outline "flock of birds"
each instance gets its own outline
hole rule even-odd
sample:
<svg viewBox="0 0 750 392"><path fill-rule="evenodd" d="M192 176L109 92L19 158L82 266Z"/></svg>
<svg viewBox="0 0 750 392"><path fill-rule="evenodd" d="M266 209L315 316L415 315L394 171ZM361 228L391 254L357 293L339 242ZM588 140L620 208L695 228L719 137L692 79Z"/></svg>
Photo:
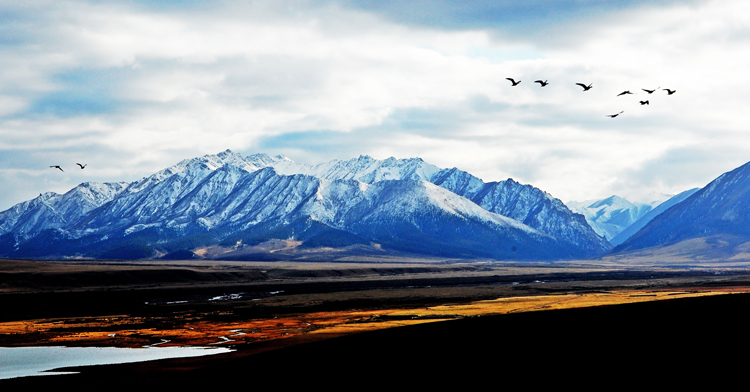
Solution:
<svg viewBox="0 0 750 392"><path fill-rule="evenodd" d="M583 92L588 91L593 88L593 84L575 83L577 85L583 88ZM548 80L537 80L533 83L539 83L540 87L544 87L549 84ZM512 78L505 78L512 83L512 86L516 86L522 82L519 80L517 81ZM653 93L662 88L658 87L652 90L646 89L641 89L649 94ZM614 118L625 112L624 111L620 111L619 113L611 114L606 115L607 117ZM631 91L627 90L616 95L619 96L633 94ZM665 89L661 89L666 91L668 95L673 95L677 90ZM57 165L53 165L49 167L58 169L63 172L64 172L61 166ZM649 105L649 100L639 101L640 105ZM81 168L79 169L84 169L88 164L75 163Z"/></svg>
<svg viewBox="0 0 750 392"><path fill-rule="evenodd" d="M587 85L583 83L574 83L583 88L584 92L589 90L593 88L593 83ZM548 80L537 80L533 83L539 83L540 87L544 87L549 84ZM521 82L520 80L516 81L515 79L511 78L505 78L511 82L512 86L516 86ZM650 90L648 89L641 89L649 94L651 94L662 88L658 87L655 89ZM614 118L625 112L624 111L620 111L619 113L604 115L608 117ZM665 89L661 89L667 92L667 95L673 95L677 90ZM633 94L631 91L627 90L616 95L619 96ZM640 105L650 105L649 100L639 101Z"/></svg>
<svg viewBox="0 0 750 392"><path fill-rule="evenodd" d="M50 168L54 168L58 169L63 172L65 172L64 171L61 166L57 165L51 165ZM84 169L87 165L88 164L75 163L81 168L79 169Z"/></svg>

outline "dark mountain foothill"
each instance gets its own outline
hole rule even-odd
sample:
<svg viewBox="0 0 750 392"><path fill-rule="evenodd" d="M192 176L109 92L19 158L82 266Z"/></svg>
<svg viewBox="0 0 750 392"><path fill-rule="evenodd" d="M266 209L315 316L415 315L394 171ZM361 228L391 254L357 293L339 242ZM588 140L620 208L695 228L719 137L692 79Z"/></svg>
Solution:
<svg viewBox="0 0 750 392"><path fill-rule="evenodd" d="M672 206L654 218L640 230L613 250L611 254L620 254L658 248L691 253L707 259L729 259L739 257L746 253L750 244L750 162L729 172L723 174L701 189L692 194L683 201Z"/></svg>

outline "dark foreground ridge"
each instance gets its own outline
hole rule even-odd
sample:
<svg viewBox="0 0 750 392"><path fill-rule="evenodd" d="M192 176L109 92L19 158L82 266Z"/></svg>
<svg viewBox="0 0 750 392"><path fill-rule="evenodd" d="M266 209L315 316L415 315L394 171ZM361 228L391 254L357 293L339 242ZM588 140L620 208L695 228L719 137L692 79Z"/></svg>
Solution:
<svg viewBox="0 0 750 392"><path fill-rule="evenodd" d="M367 385L401 389L405 387L504 385L599 385L605 389L618 385L675 385L716 378L717 383L739 378L742 373L733 373L744 364L737 354L745 352L749 345L746 335L746 310L750 305L750 294L729 294L716 296L669 300L633 304L488 316L389 329L312 342L251 355L239 352L211 357L80 368L81 374L44 377L30 377L0 382L4 390L20 390L25 387L53 388L70 387L79 390L112 390L138 388L150 390L194 390L232 385L247 388L273 385L280 388L322 386L331 389L346 389Z"/></svg>

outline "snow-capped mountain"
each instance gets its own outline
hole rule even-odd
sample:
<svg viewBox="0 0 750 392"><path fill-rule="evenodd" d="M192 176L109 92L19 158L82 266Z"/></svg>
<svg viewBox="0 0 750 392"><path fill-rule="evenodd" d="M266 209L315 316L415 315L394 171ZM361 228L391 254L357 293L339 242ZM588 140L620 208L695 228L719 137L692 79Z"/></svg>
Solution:
<svg viewBox="0 0 750 392"><path fill-rule="evenodd" d="M736 254L745 254L750 237L750 162L729 172L723 174L701 189L657 216L631 237L613 250L618 253L659 246L673 245L688 240L700 239L705 240L709 248L723 248L726 257ZM690 246L698 248L697 242Z"/></svg>
<svg viewBox="0 0 750 392"><path fill-rule="evenodd" d="M77 224L79 220L89 212L112 200L126 188L127 183L96 183L86 182L79 185L62 195L51 192L44 193L36 198L16 205L7 210L0 213L0 235L10 233L23 237L33 236L40 231L48 229L62 229Z"/></svg>
<svg viewBox="0 0 750 392"><path fill-rule="evenodd" d="M270 157L264 154L256 154L248 157L249 161L258 166L265 165L273 167L280 173L289 174L305 174L330 180L351 179L370 184L384 180L399 180L414 179L428 181L474 202L486 210L514 219L571 245L586 250L588 255L594 255L610 248L609 244L589 226L583 217L573 212L560 201L543 191L530 185L523 185L510 179L503 181L486 183L471 174L456 168L442 169L425 162L421 158L376 160L368 156L362 156L347 161L335 160L314 166L298 164L284 156Z"/></svg>
<svg viewBox="0 0 750 392"><path fill-rule="evenodd" d="M651 211L663 201L659 200L646 203L638 203L629 201L619 196L614 195L601 200L571 201L566 203L570 209L585 216L588 223L597 233L610 241L628 227Z"/></svg>
<svg viewBox="0 0 750 392"><path fill-rule="evenodd" d="M157 252L169 252L219 244L252 244L275 238L294 238L312 246L336 246L377 243L386 248L427 254L508 259L548 259L582 257L600 254L608 249L608 244L587 226L582 216L573 214L558 200L535 188L509 181L486 184L467 173L454 169L443 170L417 159L379 161L368 157L309 166L298 164L283 156L274 157L258 154L245 158L228 150L222 153L186 160L131 184L82 184L64 195L46 194L0 213L0 254L10 257L79 256L102 257L151 257Z"/></svg>

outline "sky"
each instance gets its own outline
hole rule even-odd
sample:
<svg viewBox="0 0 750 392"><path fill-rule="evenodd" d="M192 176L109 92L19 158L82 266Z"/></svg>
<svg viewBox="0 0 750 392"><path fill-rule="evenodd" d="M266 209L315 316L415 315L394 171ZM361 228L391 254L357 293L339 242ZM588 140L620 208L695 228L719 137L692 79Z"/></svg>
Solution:
<svg viewBox="0 0 750 392"><path fill-rule="evenodd" d="M83 182L135 181L185 159L230 150L240 154L282 154L300 163L313 164L368 155L377 159L418 157L441 168L458 167L488 182L510 178L539 188L564 201L604 198L615 194L637 201L703 186L721 174L750 161L750 128L744 115L750 99L744 88L750 86L750 1L603 1L599 0L523 1L369 0L177 1L0 1L0 211L49 191L63 193ZM576 83L593 84L585 93ZM506 78L522 81L515 87ZM545 88L533 81L548 80Z"/></svg>

